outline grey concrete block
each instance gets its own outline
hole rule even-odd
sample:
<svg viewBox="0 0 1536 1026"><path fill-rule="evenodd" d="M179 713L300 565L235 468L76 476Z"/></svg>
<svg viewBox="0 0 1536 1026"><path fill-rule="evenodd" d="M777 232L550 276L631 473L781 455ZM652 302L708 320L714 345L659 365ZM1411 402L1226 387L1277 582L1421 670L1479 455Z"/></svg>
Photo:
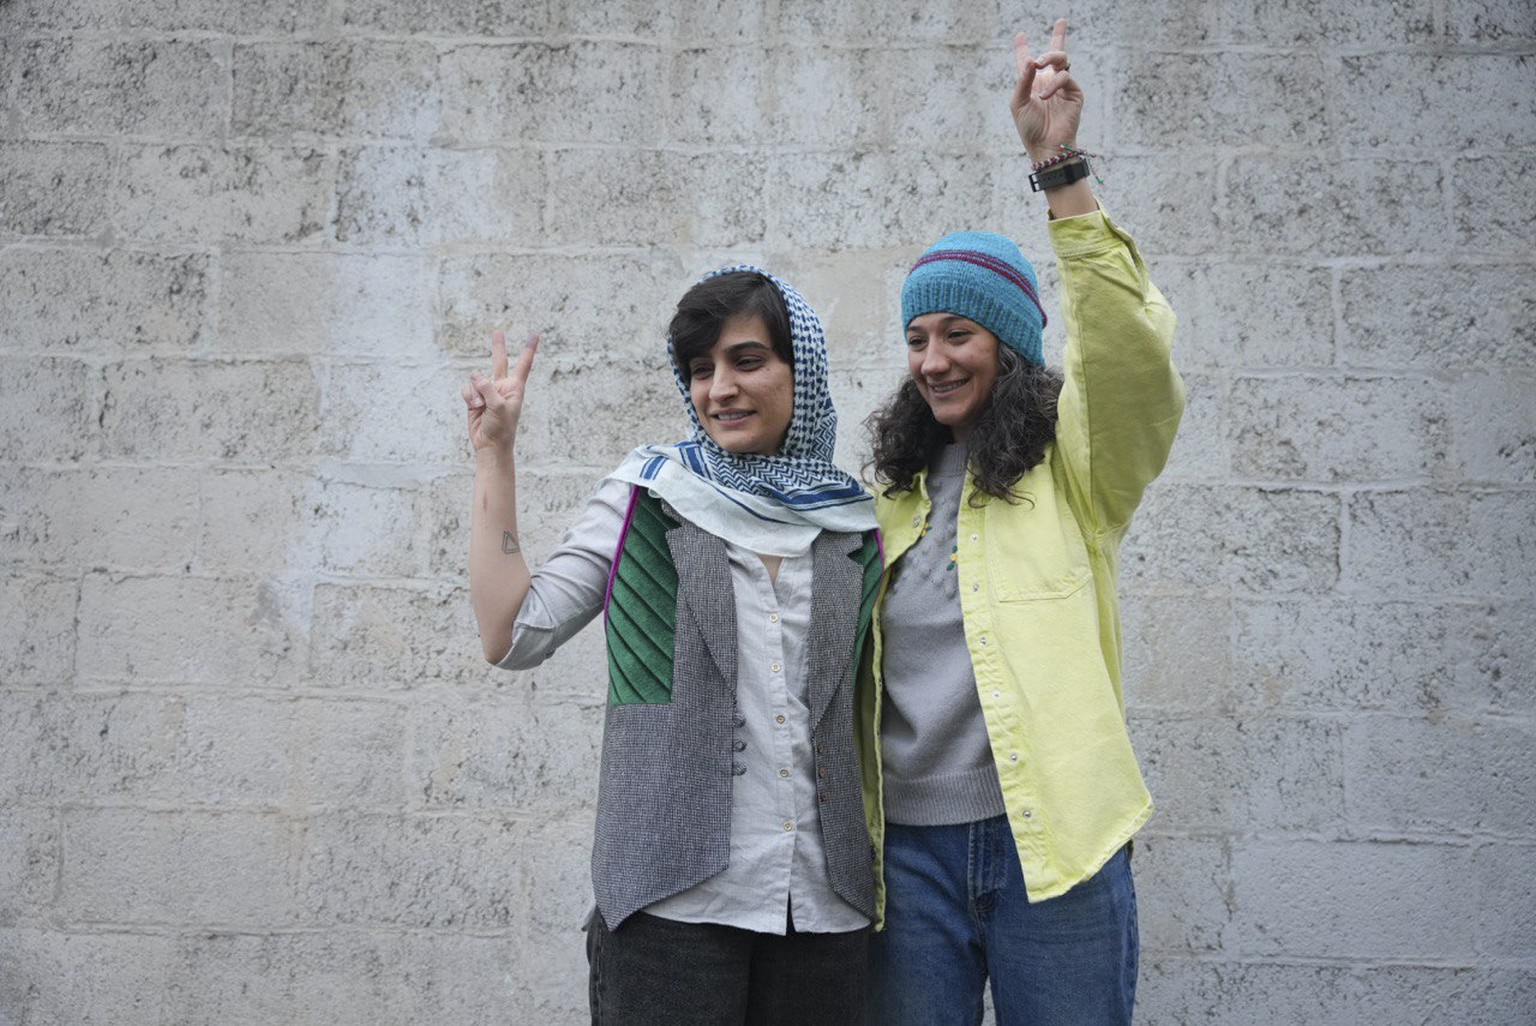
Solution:
<svg viewBox="0 0 1536 1026"><path fill-rule="evenodd" d="M1019 157L1001 164L1015 167L1017 182L1026 183L1028 174L1021 146L1015 146L1016 132L1008 105L1016 73L1006 48L995 45L933 47L918 51L924 71L916 74L908 62L892 63L884 50L874 49L885 80L876 86L888 101L879 105L891 115L887 132L891 145L899 149L926 147L960 149L1001 147L1005 152L1016 147ZM863 116L873 121L875 111L866 111Z"/></svg>
<svg viewBox="0 0 1536 1026"><path fill-rule="evenodd" d="M176 937L175 961L163 979L175 1021L216 1022L230 1026L257 1026L299 1018L319 1020L338 1026L410 1023L408 1005L414 974L404 953L410 941L398 935L348 931L300 932L270 932L260 935L201 930Z"/></svg>
<svg viewBox="0 0 1536 1026"><path fill-rule="evenodd" d="M307 653L307 621L301 620L300 594L276 580L252 578L136 577L97 573L86 576L82 586L76 668L83 679L120 681L185 683L233 681L243 686L292 681L305 664Z"/></svg>
<svg viewBox="0 0 1536 1026"><path fill-rule="evenodd" d="M226 125L227 76L214 43L200 40L156 40L126 41L63 38L31 41L7 52L18 72L13 110L23 132L99 137L120 135L174 137L217 135Z"/></svg>
<svg viewBox="0 0 1536 1026"><path fill-rule="evenodd" d="M559 8L548 0L392 0L342 0L340 19L342 28L353 33L447 37L480 35L514 37L541 36L556 29Z"/></svg>
<svg viewBox="0 0 1536 1026"><path fill-rule="evenodd" d="M1338 497L1324 493L1258 488L1233 489L1167 482L1154 485L1147 493L1121 549L1122 588L1128 593L1231 587L1243 592L1327 592L1338 580L1340 540Z"/></svg>
<svg viewBox="0 0 1536 1026"><path fill-rule="evenodd" d="M1235 698L1232 649L1233 611L1229 598L1200 595L1130 595L1122 604L1123 653L1125 701L1135 714L1193 709L1205 713L1231 708Z"/></svg>
<svg viewBox="0 0 1536 1026"><path fill-rule="evenodd" d="M1168 480L1214 481L1226 478L1232 460L1233 432L1230 424L1233 414L1229 413L1231 388L1225 375L1212 375L1186 371L1182 375L1186 390L1186 405L1179 424L1177 440L1161 476Z"/></svg>
<svg viewBox="0 0 1536 1026"><path fill-rule="evenodd" d="M992 0L962 5L932 5L913 0L903 0L881 8L877 17L872 9L858 4L821 5L811 0L785 0L779 4L780 28L787 38L806 43L866 45L881 43L916 41L926 42L991 40L1014 14ZM1018 27L1034 33L1037 26L1027 23Z"/></svg>
<svg viewBox="0 0 1536 1026"><path fill-rule="evenodd" d="M469 679L484 666L465 583L456 588L321 584L315 588L310 675L315 686L364 688L370 691L391 691L416 687L428 679Z"/></svg>
<svg viewBox="0 0 1536 1026"><path fill-rule="evenodd" d="M561 150L549 155L550 187L545 217L546 231L564 244L641 247L658 243L735 249L762 241L766 230L764 190L758 186L768 175L765 159L750 155L724 154L693 155L664 151L639 151L623 162L616 162L610 152L599 150Z"/></svg>
<svg viewBox="0 0 1536 1026"><path fill-rule="evenodd" d="M286 760L292 771L288 800L294 804L393 809L405 806L414 796L402 768L406 765L407 735L411 725L406 709L396 702L349 698L334 700L304 700L293 705L294 730Z"/></svg>
<svg viewBox="0 0 1536 1026"><path fill-rule="evenodd" d="M75 647L74 630L79 586L74 580L9 572L0 581L0 686L58 685L72 677Z"/></svg>
<svg viewBox="0 0 1536 1026"><path fill-rule="evenodd" d="M415 490L388 484L360 484L270 470L208 471L204 481L197 565L202 570L220 572L258 572L267 567L288 565L348 574L412 576L420 573L424 565L422 533Z"/></svg>
<svg viewBox="0 0 1536 1026"><path fill-rule="evenodd" d="M466 448L461 375L446 368L412 366L336 364L330 368L324 394L328 417L319 427L319 450L327 455L361 463L399 463L462 466Z"/></svg>
<svg viewBox="0 0 1536 1026"><path fill-rule="evenodd" d="M1530 798L1536 785L1536 771L1529 758L1536 734L1529 726L1497 720L1454 718L1424 720L1382 716L1355 717L1345 731L1345 794L1351 822L1367 830L1475 832L1536 840L1536 820L1532 816Z"/></svg>
<svg viewBox="0 0 1536 1026"><path fill-rule="evenodd" d="M115 363L103 369L104 395L101 418L103 452L124 458L201 459L254 463L306 457L314 451L319 418L319 388L312 368L301 360L224 362L153 359Z"/></svg>
<svg viewBox="0 0 1536 1026"><path fill-rule="evenodd" d="M1347 139L1355 146L1429 148L1442 152L1471 148L1487 151L1536 145L1536 60L1511 54L1414 55L1397 53L1342 57L1338 85L1329 90L1333 96L1351 98L1330 107L1328 121L1332 137Z"/></svg>
<svg viewBox="0 0 1536 1026"><path fill-rule="evenodd" d="M543 818L591 809L595 804L602 726L602 707L606 694L606 665L593 660L579 682L567 681L567 688L583 688L589 697L579 702L531 690L529 680L510 680L504 672L488 666L468 679L468 694L435 694L415 714L414 747L406 767L411 789L434 807L514 811Z"/></svg>
<svg viewBox="0 0 1536 1026"><path fill-rule="evenodd" d="M59 237L96 235L106 229L113 204L109 194L113 171L106 146L94 142L0 142L0 234Z"/></svg>
<svg viewBox="0 0 1536 1026"><path fill-rule="evenodd" d="M715 46L681 50L673 55L669 75L670 111L662 130L666 142L709 147L757 145L769 138L770 125L775 114L774 106L764 100L771 95L775 68L759 59L759 43L754 41L744 46L729 48Z"/></svg>
<svg viewBox="0 0 1536 1026"><path fill-rule="evenodd" d="M75 462L95 448L91 422L97 417L97 400L90 370L84 362L73 358L0 356L0 457L9 462Z"/></svg>
<svg viewBox="0 0 1536 1026"><path fill-rule="evenodd" d="M295 909L291 867L297 855L292 827L274 814L243 813L157 812L133 809L76 809L64 813L64 853L58 908L67 921L107 922L124 924L221 925L250 928L281 926L293 922Z"/></svg>
<svg viewBox="0 0 1536 1026"><path fill-rule="evenodd" d="M976 222L992 201L992 170L983 162L960 164L923 153L852 152L787 154L778 159L768 186L769 204L776 214L770 229L770 241L793 248L835 252L852 249L927 245L944 233Z"/></svg>
<svg viewBox="0 0 1536 1026"><path fill-rule="evenodd" d="M1217 168L1211 164L1193 165L1186 158L1173 159L1163 155L1138 156L1109 154L1093 165L1105 184L1092 186L1103 207L1110 211L1116 222L1134 236L1143 255L1158 268L1164 253L1209 257L1214 249L1227 253L1242 249L1219 218ZM1040 199L1027 193L1027 175L1008 175L998 201L1001 209L1025 209ZM1044 232L1044 203L1031 210L1030 219ZM1038 245L1031 252L1050 253L1048 246Z"/></svg>
<svg viewBox="0 0 1536 1026"><path fill-rule="evenodd" d="M1532 612L1516 601L1495 606L1334 598L1304 601L1259 599L1234 603L1235 631L1232 646L1236 688L1246 704L1277 708L1352 711L1376 709L1432 717L1497 710L1527 716L1536 704L1525 683L1529 666L1536 666L1536 642L1531 627Z"/></svg>
<svg viewBox="0 0 1536 1026"><path fill-rule="evenodd" d="M1448 443L1447 420L1453 403L1440 382L1410 377L1312 377L1238 378L1233 382L1231 418L1235 426L1231 471L1243 478L1277 481L1300 480L1331 483L1424 481L1444 468Z"/></svg>
<svg viewBox="0 0 1536 1026"><path fill-rule="evenodd" d="M52 927L0 929L0 963L7 968L0 975L0 1015L9 1023L75 1024L123 1022L126 1010L132 1010L135 1021L162 1021L169 1011L164 982L174 963L175 943L171 937L112 930L74 933Z"/></svg>
<svg viewBox="0 0 1536 1026"><path fill-rule="evenodd" d="M1234 50L1207 54L1139 52L1119 61L1109 98L1114 114L1114 142L1120 146L1163 148L1249 147L1258 142L1277 147L1301 149L1320 145L1329 138L1328 124L1318 113L1326 107L1327 83L1314 62L1297 62L1290 54L1253 54Z"/></svg>
<svg viewBox="0 0 1536 1026"><path fill-rule="evenodd" d="M369 41L327 42L237 44L233 52L233 110L231 125L234 134L273 137L292 133L417 139L425 140L433 134L441 120L436 48L426 43Z"/></svg>
<svg viewBox="0 0 1536 1026"><path fill-rule="evenodd" d="M0 330L0 348L13 350L88 351L97 354L119 350L181 352L197 344L204 332L208 291L208 258L199 254L169 256L113 249L104 252L80 249L11 248L0 250Z"/></svg>
<svg viewBox="0 0 1536 1026"><path fill-rule="evenodd" d="M1482 44L1513 43L1521 40L1536 41L1536 12L1521 0L1458 0L1450 9L1446 26L1447 34L1460 43Z"/></svg>
<svg viewBox="0 0 1536 1026"><path fill-rule="evenodd" d="M1251 254L1270 253L1317 256L1377 256L1441 250L1448 230L1442 204L1443 177L1437 168L1421 160L1341 159L1321 164L1310 153L1303 156L1260 155L1235 157L1226 172L1225 198L1220 205L1220 230L1238 252Z"/></svg>
<svg viewBox="0 0 1536 1026"><path fill-rule="evenodd" d="M1334 364L1334 319L1329 272L1302 264L1249 263L1223 260L1159 257L1152 268L1152 276L1179 319L1174 345L1175 362L1186 371L1209 368L1252 369L1289 367L1318 368Z"/></svg>
<svg viewBox="0 0 1536 1026"><path fill-rule="evenodd" d="M1415 965L1358 966L1282 962L1273 964L1194 960L1186 958L1144 959L1137 1008L1137 1021L1164 1026L1266 1022L1298 1026L1354 1026L1405 1022L1460 1023L1494 1026L1522 1022L1536 997L1536 977L1527 971Z"/></svg>
<svg viewBox="0 0 1536 1026"><path fill-rule="evenodd" d="M1345 270L1341 275L1339 291L1341 325L1340 362L1346 366L1384 368L1442 368L1528 365L1536 348L1536 277L1527 266L1434 266L1391 266Z"/></svg>
<svg viewBox="0 0 1536 1026"><path fill-rule="evenodd" d="M22 565L51 568L55 573L84 567L182 572L196 558L196 528L199 504L197 472L191 468L93 466L76 469L19 468L10 473L0 472L0 481L7 492L0 519L6 523L0 554Z"/></svg>
<svg viewBox="0 0 1536 1026"><path fill-rule="evenodd" d="M578 1026L589 1021L584 935L572 926L558 931L532 929L526 932L466 935L442 931L406 936L405 963L414 985L405 1010L407 1022L516 1022L547 1023L553 1026ZM473 987L461 984L464 979L475 980Z"/></svg>
<svg viewBox="0 0 1536 1026"><path fill-rule="evenodd" d="M8 809L0 820L0 928L10 928L18 924L44 921L50 911L61 855L61 834L56 813L51 810L26 810ZM0 940L0 950L7 946Z"/></svg>
<svg viewBox="0 0 1536 1026"><path fill-rule="evenodd" d="M1389 843L1297 840L1251 841L1233 844L1233 922L1222 938L1225 952L1253 960L1278 957L1392 960L1401 962L1448 961L1468 965L1474 956L1475 916L1467 914L1477 902L1470 847L1432 843Z"/></svg>
<svg viewBox="0 0 1536 1026"><path fill-rule="evenodd" d="M1518 152L1511 154L1458 160L1453 163L1449 187L1455 224L1462 246L1471 251L1525 259L1531 255L1530 242L1536 223L1536 201L1528 187L1533 171L1533 159ZM1489 216L1489 211L1497 211L1496 216Z"/></svg>
<svg viewBox="0 0 1536 1026"><path fill-rule="evenodd" d="M1469 481L1511 484L1536 484L1536 363L1530 369L1497 375L1476 373L1459 376L1452 385L1448 416L1451 438L1451 462L1458 478Z"/></svg>
<svg viewBox="0 0 1536 1026"><path fill-rule="evenodd" d="M1527 572L1535 542L1528 531L1530 499L1525 493L1482 493L1413 490L1358 494L1351 499L1347 511L1347 542L1342 554L1341 579L1361 596L1427 595L1439 599L1454 597L1478 599L1502 596L1530 598L1536 591L1536 583Z"/></svg>
<svg viewBox="0 0 1536 1026"><path fill-rule="evenodd" d="M610 357L614 346L640 361L645 373L666 374L665 333L678 299L709 267L686 262L675 250L657 249L640 253L567 255L551 254L448 256L441 262L437 284L440 307L439 348L456 356L471 357L488 371L491 330L504 328L513 352L533 330L545 333L533 370L537 381L557 367L563 371Z"/></svg>
<svg viewBox="0 0 1536 1026"><path fill-rule="evenodd" d="M775 51L772 65L773 95L770 139L780 146L830 148L840 151L871 148L889 138L884 105L867 107L860 98L883 91L889 55L876 50L788 46Z"/></svg>
<svg viewBox="0 0 1536 1026"><path fill-rule="evenodd" d="M1530 959L1536 955L1536 880L1528 870L1536 856L1536 848L1526 845L1491 844L1479 848L1473 858L1479 894L1478 950L1487 956L1501 960Z"/></svg>
<svg viewBox="0 0 1536 1026"><path fill-rule="evenodd" d="M519 445L526 445L526 452L537 453L539 461L567 468L589 468L607 474L636 446L654 442L671 442L687 436L683 402L670 368L656 369L600 363L553 375L543 401L526 409L520 427ZM594 436L596 426L602 426L602 436ZM581 403L569 401L579 395Z"/></svg>
<svg viewBox="0 0 1536 1026"><path fill-rule="evenodd" d="M657 46L604 41L455 47L443 52L440 68L442 95L442 136L462 144L506 145L509 140L524 142L643 146L655 145L661 134L666 53Z"/></svg>
<svg viewBox="0 0 1536 1026"><path fill-rule="evenodd" d="M397 928L452 927L477 930L510 928L526 914L526 823L492 816L434 815L335 815L314 817L307 822L303 840L302 899L305 919L318 924L387 926Z"/></svg>
<svg viewBox="0 0 1536 1026"><path fill-rule="evenodd" d="M362 246L420 247L451 243L518 240L538 235L545 178L538 155L528 151L454 150L415 147L373 146L344 151L338 173L335 237L341 242Z"/></svg>
<svg viewBox="0 0 1536 1026"><path fill-rule="evenodd" d="M1143 961L1168 954L1220 951L1222 931L1230 919L1230 861L1225 842L1215 838L1161 836L1146 830L1136 837L1132 866L1136 884Z"/></svg>
<svg viewBox="0 0 1536 1026"><path fill-rule="evenodd" d="M1326 720L1300 717L1232 718L1199 717L1174 719L1143 712L1135 717L1133 732L1147 783L1158 805L1157 829L1182 832L1194 831L1313 830L1339 827L1344 821L1345 766L1340 726Z"/></svg>
<svg viewBox="0 0 1536 1026"><path fill-rule="evenodd" d="M1435 6L1432 0L1368 0L1341 8L1328 5L1325 0L1289 0L1283 3L1261 6L1244 3L1222 3L1219 39L1281 48L1299 45L1331 44L1343 47L1377 47L1430 42L1436 35Z"/></svg>
<svg viewBox="0 0 1536 1026"><path fill-rule="evenodd" d="M594 906L589 867L593 828L589 818L581 817L578 821L553 823L530 834L526 842L541 854L530 871L530 931L538 944L539 934L568 938L583 926Z"/></svg>
<svg viewBox="0 0 1536 1026"><path fill-rule="evenodd" d="M128 239L172 243L235 241L256 244L289 244L317 240L330 219L335 168L333 158L312 148L280 149L254 145L201 146L197 145L125 146L114 196L114 224Z"/></svg>
<svg viewBox="0 0 1536 1026"><path fill-rule="evenodd" d="M217 335L209 341L213 351L242 356L316 355L369 357L388 361L429 359L437 355L432 339L432 265L424 255L263 253L235 252L221 258Z"/></svg>

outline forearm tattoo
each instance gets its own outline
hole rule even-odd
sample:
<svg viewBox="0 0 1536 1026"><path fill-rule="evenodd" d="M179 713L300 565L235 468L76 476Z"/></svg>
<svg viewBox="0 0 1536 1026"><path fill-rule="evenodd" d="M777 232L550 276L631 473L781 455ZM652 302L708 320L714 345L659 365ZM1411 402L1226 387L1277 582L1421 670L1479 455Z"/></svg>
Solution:
<svg viewBox="0 0 1536 1026"><path fill-rule="evenodd" d="M521 548L513 534L508 531L504 531L502 539L501 548L503 553L509 555L519 553Z"/></svg>

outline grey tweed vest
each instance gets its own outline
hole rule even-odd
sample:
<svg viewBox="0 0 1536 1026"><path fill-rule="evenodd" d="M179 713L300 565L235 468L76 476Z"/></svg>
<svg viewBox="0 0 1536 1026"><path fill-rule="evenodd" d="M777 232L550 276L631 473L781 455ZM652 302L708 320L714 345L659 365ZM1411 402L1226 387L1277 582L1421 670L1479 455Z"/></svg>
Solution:
<svg viewBox="0 0 1536 1026"><path fill-rule="evenodd" d="M684 520L666 531L666 543L677 572L678 590L670 702L610 704L606 712L592 869L597 906L608 928L615 931L633 912L685 890L724 870L729 860L737 675L737 625L727 549L723 541ZM863 915L875 918L873 850L865 821L853 726L853 697L856 654L867 611L866 565L857 558L867 540L856 534L823 532L812 545L812 607L808 646L811 734L821 825L830 881L835 892Z"/></svg>

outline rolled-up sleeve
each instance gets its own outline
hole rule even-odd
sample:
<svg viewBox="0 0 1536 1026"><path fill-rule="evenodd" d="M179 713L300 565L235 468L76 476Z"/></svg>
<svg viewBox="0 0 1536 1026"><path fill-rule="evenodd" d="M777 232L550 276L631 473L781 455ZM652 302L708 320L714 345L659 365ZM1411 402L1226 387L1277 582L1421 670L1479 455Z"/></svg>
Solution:
<svg viewBox="0 0 1536 1026"><path fill-rule="evenodd" d="M565 536L559 548L532 574L530 588L513 628L510 650L497 665L508 670L528 669L543 663L559 646L579 632L602 608L613 556L621 536L631 485L609 478L603 480Z"/></svg>

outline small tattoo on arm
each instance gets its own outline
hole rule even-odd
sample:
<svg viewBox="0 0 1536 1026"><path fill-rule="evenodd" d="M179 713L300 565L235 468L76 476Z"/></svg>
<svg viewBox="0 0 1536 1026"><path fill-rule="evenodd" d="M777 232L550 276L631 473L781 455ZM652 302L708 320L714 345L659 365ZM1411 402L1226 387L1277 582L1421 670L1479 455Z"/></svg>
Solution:
<svg viewBox="0 0 1536 1026"><path fill-rule="evenodd" d="M518 553L522 550L515 537L509 531L504 531L502 541L501 548L503 553L509 555Z"/></svg>

